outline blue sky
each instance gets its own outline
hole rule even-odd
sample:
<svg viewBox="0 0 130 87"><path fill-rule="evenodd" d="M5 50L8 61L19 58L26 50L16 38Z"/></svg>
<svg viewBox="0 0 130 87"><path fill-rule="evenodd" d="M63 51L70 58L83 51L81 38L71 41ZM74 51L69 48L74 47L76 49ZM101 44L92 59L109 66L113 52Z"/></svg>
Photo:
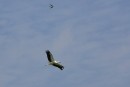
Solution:
<svg viewBox="0 0 130 87"><path fill-rule="evenodd" d="M124 87L130 87L130 31L130 0L0 0L0 87L62 87ZM60 60L65 67L66 68L62 71L57 68L49 66L45 67L44 65L48 64L45 52L48 48L54 55L55 59ZM49 4L53 4L55 8L51 9L49 8Z"/></svg>

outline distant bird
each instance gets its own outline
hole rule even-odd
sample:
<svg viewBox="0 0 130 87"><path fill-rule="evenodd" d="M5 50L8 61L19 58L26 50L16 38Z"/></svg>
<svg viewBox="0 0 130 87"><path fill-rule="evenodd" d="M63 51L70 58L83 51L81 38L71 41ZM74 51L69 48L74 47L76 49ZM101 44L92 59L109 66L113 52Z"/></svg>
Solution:
<svg viewBox="0 0 130 87"><path fill-rule="evenodd" d="M54 7L51 3L49 7L52 8Z"/></svg>
<svg viewBox="0 0 130 87"><path fill-rule="evenodd" d="M49 66L50 65L54 66L60 69L61 70L65 69L64 68L64 66L60 64L61 62L60 61L56 61L53 57L53 56L49 50L46 50L47 57L49 62Z"/></svg>

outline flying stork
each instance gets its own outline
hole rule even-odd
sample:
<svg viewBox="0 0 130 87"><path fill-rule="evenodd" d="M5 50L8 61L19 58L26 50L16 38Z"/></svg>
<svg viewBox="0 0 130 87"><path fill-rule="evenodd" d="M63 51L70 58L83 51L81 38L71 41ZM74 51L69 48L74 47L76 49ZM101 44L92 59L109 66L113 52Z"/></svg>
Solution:
<svg viewBox="0 0 130 87"><path fill-rule="evenodd" d="M60 61L56 61L53 57L53 56L49 50L46 50L46 54L48 59L49 65L55 66L56 67L60 69L61 70L65 69L64 68L64 66L60 64L61 62Z"/></svg>

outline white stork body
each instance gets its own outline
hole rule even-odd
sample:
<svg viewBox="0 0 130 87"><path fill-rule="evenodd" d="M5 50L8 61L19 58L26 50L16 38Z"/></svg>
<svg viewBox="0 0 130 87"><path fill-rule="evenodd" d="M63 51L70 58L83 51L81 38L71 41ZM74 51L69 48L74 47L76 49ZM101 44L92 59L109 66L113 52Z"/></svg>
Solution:
<svg viewBox="0 0 130 87"><path fill-rule="evenodd" d="M62 70L64 69L64 65L63 67L60 63L60 61L58 61L54 60L53 56L49 50L46 50L47 57L49 62L49 66L50 65L57 67Z"/></svg>

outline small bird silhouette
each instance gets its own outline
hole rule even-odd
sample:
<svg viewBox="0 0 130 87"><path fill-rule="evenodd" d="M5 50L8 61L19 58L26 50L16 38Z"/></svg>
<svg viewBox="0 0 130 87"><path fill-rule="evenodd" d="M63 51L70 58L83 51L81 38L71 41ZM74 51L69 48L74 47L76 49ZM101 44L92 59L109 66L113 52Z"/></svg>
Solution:
<svg viewBox="0 0 130 87"><path fill-rule="evenodd" d="M54 7L51 3L49 7L52 8Z"/></svg>

